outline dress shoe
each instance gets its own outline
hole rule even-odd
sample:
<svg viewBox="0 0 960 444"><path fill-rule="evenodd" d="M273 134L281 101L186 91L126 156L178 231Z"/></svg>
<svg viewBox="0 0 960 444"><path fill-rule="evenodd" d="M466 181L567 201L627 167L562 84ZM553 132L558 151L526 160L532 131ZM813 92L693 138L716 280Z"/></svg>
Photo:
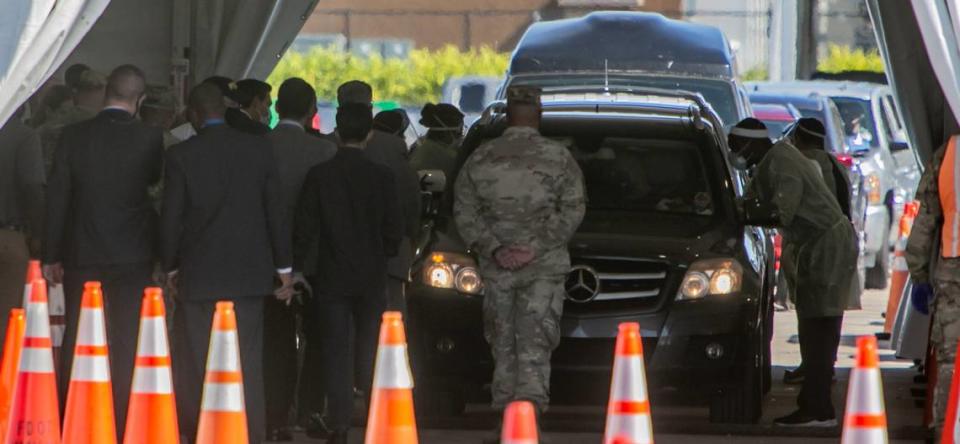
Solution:
<svg viewBox="0 0 960 444"><path fill-rule="evenodd" d="M305 433L309 438L318 439L323 439L330 436L330 430L326 423L325 419L321 413L312 413L305 422Z"/></svg>

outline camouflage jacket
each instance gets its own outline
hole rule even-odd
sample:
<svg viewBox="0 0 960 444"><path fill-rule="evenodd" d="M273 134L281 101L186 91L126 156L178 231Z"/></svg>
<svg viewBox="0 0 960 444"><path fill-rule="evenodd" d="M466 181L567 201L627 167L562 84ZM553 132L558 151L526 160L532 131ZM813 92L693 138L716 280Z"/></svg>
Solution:
<svg viewBox="0 0 960 444"><path fill-rule="evenodd" d="M540 135L537 130L525 127L511 127L500 137L483 144L472 153L461 170L455 185L454 217L459 233L468 245L479 257L481 269L485 274L501 272L493 259L493 254L500 246L527 245L534 249L536 257L532 263L520 271L521 274L540 275L553 275L566 273L571 265L567 244L584 217L586 202L582 173L574 158L564 146Z"/></svg>
<svg viewBox="0 0 960 444"><path fill-rule="evenodd" d="M925 170L918 186L915 199L920 202L919 212L914 221L904 254L912 279L916 282L932 283L934 271L936 271L940 248L940 233L943 222L943 216L939 193L939 173L946 151L946 145L942 145L934 154L930 164ZM960 273L951 273L956 279L960 279Z"/></svg>

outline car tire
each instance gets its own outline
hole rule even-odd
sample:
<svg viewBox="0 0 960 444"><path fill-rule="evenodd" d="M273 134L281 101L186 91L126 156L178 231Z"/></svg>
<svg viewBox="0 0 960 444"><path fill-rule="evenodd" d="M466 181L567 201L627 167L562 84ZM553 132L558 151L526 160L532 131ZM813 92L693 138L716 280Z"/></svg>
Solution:
<svg viewBox="0 0 960 444"><path fill-rule="evenodd" d="M709 412L711 423L754 424L760 419L762 412L762 402L764 395L764 365L763 358L766 339L762 329L754 335L751 341L752 345L749 350L749 361L740 367L733 378L733 383L723 388L711 398Z"/></svg>
<svg viewBox="0 0 960 444"><path fill-rule="evenodd" d="M874 266L866 269L865 288L867 289L882 290L887 288L890 268L890 252L888 248L883 248L877 255L877 260Z"/></svg>

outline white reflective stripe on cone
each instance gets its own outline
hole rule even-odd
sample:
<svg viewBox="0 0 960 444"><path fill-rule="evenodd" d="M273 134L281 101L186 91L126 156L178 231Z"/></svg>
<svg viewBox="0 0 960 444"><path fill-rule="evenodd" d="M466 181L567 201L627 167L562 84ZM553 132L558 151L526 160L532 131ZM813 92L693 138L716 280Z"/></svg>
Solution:
<svg viewBox="0 0 960 444"><path fill-rule="evenodd" d="M137 349L137 356L148 357L168 356L169 352L168 341L166 334L166 326L164 317L148 317L141 319L141 324Z"/></svg>
<svg viewBox="0 0 960 444"><path fill-rule="evenodd" d="M105 331L105 327L103 311L99 309L91 309L85 308L81 310L80 322L76 344L80 345L103 346L107 345L107 341Z"/></svg>
<svg viewBox="0 0 960 444"><path fill-rule="evenodd" d="M88 382L110 382L109 362L107 356L97 356L75 355L71 375L71 381Z"/></svg>
<svg viewBox="0 0 960 444"><path fill-rule="evenodd" d="M27 308L29 303L31 291L32 291L31 287L31 283L26 283L28 284L25 284L21 307L25 309Z"/></svg>
<svg viewBox="0 0 960 444"><path fill-rule="evenodd" d="M884 411L884 402L881 393L880 376L879 369L854 369L851 374L851 378L847 406L847 414L882 414Z"/></svg>
<svg viewBox="0 0 960 444"><path fill-rule="evenodd" d="M614 368L614 385L611 391L611 399L618 401L647 401L645 373L642 357L638 356L618 356L615 361Z"/></svg>
<svg viewBox="0 0 960 444"><path fill-rule="evenodd" d="M143 394L173 394L172 379L171 370L169 366L155 367L145 367L141 366L136 368L134 373L132 385L132 393Z"/></svg>
<svg viewBox="0 0 960 444"><path fill-rule="evenodd" d="M407 350L406 346L400 345L381 345L378 349L375 367L375 376L373 388L394 389L413 389L413 380L407 358Z"/></svg>
<svg viewBox="0 0 960 444"><path fill-rule="evenodd" d="M206 383L203 390L202 405L202 411L209 412L244 412L244 404L241 385L237 383Z"/></svg>
<svg viewBox="0 0 960 444"><path fill-rule="evenodd" d="M887 436L884 429L853 429L845 428L843 432L842 441L843 444L888 444Z"/></svg>
<svg viewBox="0 0 960 444"><path fill-rule="evenodd" d="M604 444L612 444L616 438L623 437L627 438L631 444L652 444L652 430L649 415L609 415L606 426L607 433L613 433L612 435L604 437Z"/></svg>
<svg viewBox="0 0 960 444"><path fill-rule="evenodd" d="M222 331L212 330L210 346L206 367L206 371L223 371L232 372L240 370L237 331Z"/></svg>
<svg viewBox="0 0 960 444"><path fill-rule="evenodd" d="M538 441L535 439L510 439L506 440L502 440L501 444L538 444Z"/></svg>
<svg viewBox="0 0 960 444"><path fill-rule="evenodd" d="M40 303L30 303L27 307L25 337L42 338L50 338L50 331L49 316L46 304Z"/></svg>
<svg viewBox="0 0 960 444"><path fill-rule="evenodd" d="M54 368L53 357L50 349L46 348L34 348L23 348L21 354L19 368L19 372L40 373L54 373Z"/></svg>

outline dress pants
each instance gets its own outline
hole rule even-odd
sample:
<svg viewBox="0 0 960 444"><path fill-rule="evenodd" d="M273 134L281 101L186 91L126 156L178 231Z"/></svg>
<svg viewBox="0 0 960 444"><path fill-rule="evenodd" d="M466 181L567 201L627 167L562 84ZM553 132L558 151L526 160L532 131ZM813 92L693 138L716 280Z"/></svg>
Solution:
<svg viewBox="0 0 960 444"><path fill-rule="evenodd" d="M189 300L178 298L174 319L172 359L179 427L185 443L193 443L197 435L210 334L217 300ZM245 405L250 444L258 444L265 439L264 411L263 354L264 296L252 296L233 299L237 322Z"/></svg>
<svg viewBox="0 0 960 444"><path fill-rule="evenodd" d="M29 259L29 253L25 236L17 231L0 229L0 334L5 335L10 310L21 306L24 289L27 266Z"/></svg>
<svg viewBox="0 0 960 444"><path fill-rule="evenodd" d="M303 318L303 332L305 341L302 367L300 371L298 391L298 415L301 423L309 419L309 416L315 413L323 413L325 409L325 396L322 376L324 359L321 342L323 334L316 294L304 301L302 314ZM315 279L309 279L312 289L320 289L321 282Z"/></svg>
<svg viewBox="0 0 960 444"><path fill-rule="evenodd" d="M832 317L799 318L798 329L800 348L805 378L798 399L798 406L800 411L821 420L837 418L831 397L833 371L841 336L842 316Z"/></svg>
<svg viewBox="0 0 960 444"><path fill-rule="evenodd" d="M293 406L297 377L298 358L297 347L297 314L300 308L296 303L289 305L271 296L264 300L264 349L263 360L266 414L266 422L268 430L288 427L290 411Z"/></svg>
<svg viewBox="0 0 960 444"><path fill-rule="evenodd" d="M145 288L154 285L152 279L153 263L74 268L64 267L65 330L61 352L62 357L58 378L61 411L65 407L79 320L84 284L89 281L101 281L104 300L105 320L109 351L111 379L114 395L114 405L118 436L123 434L136 353L142 297Z"/></svg>
<svg viewBox="0 0 960 444"><path fill-rule="evenodd" d="M354 403L354 387L360 388L369 397L379 333L380 321L386 306L385 292L382 288L365 294L321 294L317 306L322 333L321 346L323 353L324 385L328 399L328 409L331 428L335 430L346 429L350 426Z"/></svg>

